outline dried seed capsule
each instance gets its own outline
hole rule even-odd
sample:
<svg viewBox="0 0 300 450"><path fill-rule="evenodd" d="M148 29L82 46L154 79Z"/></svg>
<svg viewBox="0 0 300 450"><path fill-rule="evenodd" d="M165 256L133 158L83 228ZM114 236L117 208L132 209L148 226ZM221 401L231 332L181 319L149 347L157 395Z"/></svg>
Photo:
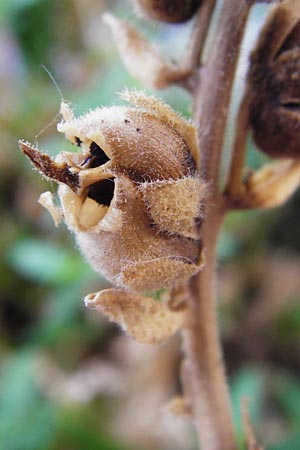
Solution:
<svg viewBox="0 0 300 450"><path fill-rule="evenodd" d="M138 107L116 106L96 109L78 118L73 117L70 109L63 105L64 120L58 125L58 130L81 149L82 153L60 153L55 161L23 141L19 147L44 175L59 183L58 195L61 203L60 215L55 213L53 201L48 195L43 203L55 219L62 216L70 229L75 232L78 245L91 266L117 286L136 292L147 292L162 288L177 286L199 271L202 265L201 251L202 247L199 237L199 228L203 215L203 206L205 187L197 174L197 163L193 156L196 152L196 140L190 124L181 118L162 102L138 92L133 92L122 95Z"/></svg>
<svg viewBox="0 0 300 450"><path fill-rule="evenodd" d="M262 31L257 45L251 56L251 64L248 76L248 90L250 98L249 115L250 124L253 132L253 138L259 149L274 157L296 158L300 157L300 14L296 8L295 0L290 0L280 5L275 6Z"/></svg>
<svg viewBox="0 0 300 450"><path fill-rule="evenodd" d="M132 0L138 11L140 11L147 17L154 20L170 23L179 23L184 22L190 19L196 12L200 5L200 0Z"/></svg>

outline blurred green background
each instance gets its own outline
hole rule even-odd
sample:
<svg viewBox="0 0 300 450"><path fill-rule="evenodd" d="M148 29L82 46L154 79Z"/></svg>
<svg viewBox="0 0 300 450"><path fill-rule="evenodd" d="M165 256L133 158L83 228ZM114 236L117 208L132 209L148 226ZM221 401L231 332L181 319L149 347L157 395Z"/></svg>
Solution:
<svg viewBox="0 0 300 450"><path fill-rule="evenodd" d="M40 178L17 149L18 137L38 142L52 156L68 146L56 130L61 96L41 64L48 68L60 87L63 97L74 104L76 113L98 106L117 102L116 93L124 87L141 87L124 69L118 57L110 32L101 22L101 15L106 9L136 24L172 58L181 58L191 25L169 26L138 20L128 2L90 0L1 0L0 7L0 201L1 215L0 250L0 450L173 450L197 448L192 428L182 420L169 415L161 408L179 389L180 342L176 337L157 347L144 346L133 342L95 313L84 308L81 298L88 293L101 289L108 284L94 274L81 257L65 227L55 228L49 214L36 203L40 193L55 187ZM300 450L300 202L298 193L284 207L268 211L231 214L226 220L219 243L219 270L220 321L238 439L242 442L242 430L239 415L241 398L247 397L253 426L268 450ZM232 119L240 96L249 48L265 15L267 6L257 5L251 15L236 82L224 154L224 172L230 157L226 151L232 138ZM172 88L159 93L177 110L189 116L190 97L178 88ZM258 167L266 160L254 148L249 138L247 159L252 168Z"/></svg>

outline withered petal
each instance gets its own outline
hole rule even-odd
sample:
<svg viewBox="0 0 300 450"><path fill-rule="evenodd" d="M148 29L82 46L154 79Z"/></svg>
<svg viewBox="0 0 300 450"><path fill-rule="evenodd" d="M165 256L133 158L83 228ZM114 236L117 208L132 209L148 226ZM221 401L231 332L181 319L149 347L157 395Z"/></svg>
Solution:
<svg viewBox="0 0 300 450"><path fill-rule="evenodd" d="M65 184L71 188L75 193L79 186L79 181L78 174L71 172L67 163L58 163L54 161L46 154L41 152L25 141L19 140L19 148L29 159L37 170L39 170L42 175L48 179Z"/></svg>
<svg viewBox="0 0 300 450"><path fill-rule="evenodd" d="M121 273L117 280L118 285L126 287L137 292L141 291L148 292L158 289L177 286L186 281L192 276L198 273L201 269L203 265L203 260L201 254L197 264L185 258L160 257L156 259L137 262L125 265L122 269Z"/></svg>
<svg viewBox="0 0 300 450"><path fill-rule="evenodd" d="M165 304L159 302L150 297L146 297L116 289L108 289L89 295L84 298L85 305L90 308L98 310L112 321L117 323L134 339L142 343L155 344L164 340L175 333L182 325L183 317L183 313L170 311Z"/></svg>
<svg viewBox="0 0 300 450"><path fill-rule="evenodd" d="M197 224L204 216L204 202L206 194L206 185L200 178L194 177L185 177L178 180L167 180L149 183L143 183L139 188L142 193L150 215L159 230L168 232L172 234L178 234L190 238L199 239L199 231Z"/></svg>

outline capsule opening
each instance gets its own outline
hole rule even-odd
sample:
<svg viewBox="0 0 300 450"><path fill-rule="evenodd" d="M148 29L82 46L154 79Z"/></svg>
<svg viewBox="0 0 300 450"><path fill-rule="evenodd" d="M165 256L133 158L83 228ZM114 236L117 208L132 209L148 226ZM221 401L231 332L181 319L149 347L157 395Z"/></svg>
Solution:
<svg viewBox="0 0 300 450"><path fill-rule="evenodd" d="M109 206L112 200L114 195L115 185L114 178L110 178L102 180L101 180L89 186L88 191L88 197L96 201L99 205Z"/></svg>
<svg viewBox="0 0 300 450"><path fill-rule="evenodd" d="M282 106L286 109L290 110L291 111L299 111L300 109L300 104L299 99L295 99L288 102L282 102Z"/></svg>
<svg viewBox="0 0 300 450"><path fill-rule="evenodd" d="M94 142L93 141L90 145L90 152L91 156L89 166L90 168L94 168L104 164L110 160L104 151L99 145Z"/></svg>

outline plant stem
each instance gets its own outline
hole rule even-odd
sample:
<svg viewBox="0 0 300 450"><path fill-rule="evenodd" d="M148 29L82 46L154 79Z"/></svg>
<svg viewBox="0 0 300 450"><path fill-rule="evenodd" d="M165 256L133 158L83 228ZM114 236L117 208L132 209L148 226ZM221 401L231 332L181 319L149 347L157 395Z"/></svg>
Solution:
<svg viewBox="0 0 300 450"><path fill-rule="evenodd" d="M245 156L246 141L248 126L249 120L248 122L249 113L248 109L249 105L249 94L246 90L242 99L238 112L236 120L235 133L231 163L228 178L227 185L225 191L227 195L231 198L239 197L243 194L242 190L243 188L242 184L242 180Z"/></svg>
<svg viewBox="0 0 300 450"><path fill-rule="evenodd" d="M215 6L217 0L206 0L199 9L194 20L193 30L192 31L182 66L188 75L177 82L178 85L185 89L193 95L195 88L199 85L200 75L200 57L202 53L207 35L208 29Z"/></svg>
<svg viewBox="0 0 300 450"><path fill-rule="evenodd" d="M220 160L224 135L227 119L231 90L236 68L240 47L249 10L250 4L241 0L225 0L220 16L217 35L213 43L213 47L209 55L209 60L206 65L202 68L201 83L195 88L194 116L194 120L199 126L199 142L201 157L201 171L206 180L213 183L215 191L218 191L218 184Z"/></svg>
<svg viewBox="0 0 300 450"><path fill-rule="evenodd" d="M235 450L235 444L225 373L220 345L218 327L215 312L215 296L213 287L215 283L215 265L214 258L216 241L222 216L214 216L214 222L206 223L203 235L206 240L205 265L200 275L191 281L191 296L187 313L186 326L184 333L184 347L186 358L183 368L183 378L185 390L192 412L201 448L209 450Z"/></svg>
<svg viewBox="0 0 300 450"><path fill-rule="evenodd" d="M202 176L209 185L210 193L201 235L205 250L205 264L203 270L191 280L190 288L191 294L187 304L186 325L183 331L185 358L183 369L183 384L186 398L191 408L202 450L235 450L236 446L231 415L230 404L220 343L215 304L215 248L222 219L225 212L218 185L221 154L233 80L240 48L250 4L241 0L225 0L220 16L216 38L207 65L202 69L201 80L194 90L194 121L198 127Z"/></svg>
<svg viewBox="0 0 300 450"><path fill-rule="evenodd" d="M194 27L190 39L187 50L185 61L183 65L193 70L198 69L200 60L200 56L202 52L207 35L211 17L215 8L216 0L206 0L200 7L198 12L195 18Z"/></svg>

